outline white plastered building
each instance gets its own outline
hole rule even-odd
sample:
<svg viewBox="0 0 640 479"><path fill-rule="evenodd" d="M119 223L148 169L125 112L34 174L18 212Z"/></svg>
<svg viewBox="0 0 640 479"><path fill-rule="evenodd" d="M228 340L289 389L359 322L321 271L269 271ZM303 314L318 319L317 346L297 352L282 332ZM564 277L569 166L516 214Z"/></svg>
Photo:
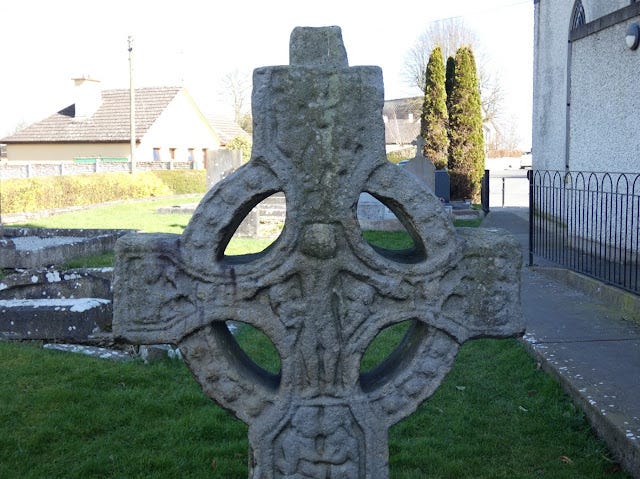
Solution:
<svg viewBox="0 0 640 479"><path fill-rule="evenodd" d="M627 33L640 23L640 3L633 0L534 0L535 22L534 32L533 167L538 170L585 171L640 173L640 127L637 122L640 115L640 48L634 49L627 44Z"/></svg>

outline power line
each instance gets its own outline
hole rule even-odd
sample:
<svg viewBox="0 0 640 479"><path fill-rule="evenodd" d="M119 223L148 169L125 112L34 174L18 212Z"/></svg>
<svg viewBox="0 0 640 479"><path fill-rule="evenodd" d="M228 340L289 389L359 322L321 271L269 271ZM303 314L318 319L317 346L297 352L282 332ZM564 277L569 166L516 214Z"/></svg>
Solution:
<svg viewBox="0 0 640 479"><path fill-rule="evenodd" d="M444 21L458 19L463 19L472 15L483 14L494 11L501 10L524 4L528 4L531 3L531 0L519 0L509 4L499 5L478 10L460 15L445 17L433 20L429 23L434 23Z"/></svg>

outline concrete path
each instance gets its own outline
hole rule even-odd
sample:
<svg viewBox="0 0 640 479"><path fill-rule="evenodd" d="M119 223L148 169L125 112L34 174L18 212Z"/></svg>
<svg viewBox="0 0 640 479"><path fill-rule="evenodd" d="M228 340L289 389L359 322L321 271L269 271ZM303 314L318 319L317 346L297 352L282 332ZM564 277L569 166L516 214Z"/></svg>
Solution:
<svg viewBox="0 0 640 479"><path fill-rule="evenodd" d="M589 421L620 462L635 479L640 479L640 324L626 319L625 313L611 302L600 299L599 292L603 284L589 280L580 282L588 286L577 289L568 285L574 283L570 277L578 274L555 268L534 256L534 261L538 266L528 267L528 210L524 208L493 208L481 226L489 228L503 228L515 235L523 247L522 302L527 328L525 343L544 369L556 377L578 406L584 410Z"/></svg>

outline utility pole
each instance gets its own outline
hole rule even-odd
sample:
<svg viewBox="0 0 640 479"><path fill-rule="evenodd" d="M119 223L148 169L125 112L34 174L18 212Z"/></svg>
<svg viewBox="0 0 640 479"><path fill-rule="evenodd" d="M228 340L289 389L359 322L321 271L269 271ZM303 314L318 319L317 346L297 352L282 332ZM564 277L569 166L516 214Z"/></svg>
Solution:
<svg viewBox="0 0 640 479"><path fill-rule="evenodd" d="M135 94L133 76L133 38L130 34L128 38L129 66L130 92L130 146L131 168L131 173L134 173L136 169L135 156L136 139L135 132Z"/></svg>

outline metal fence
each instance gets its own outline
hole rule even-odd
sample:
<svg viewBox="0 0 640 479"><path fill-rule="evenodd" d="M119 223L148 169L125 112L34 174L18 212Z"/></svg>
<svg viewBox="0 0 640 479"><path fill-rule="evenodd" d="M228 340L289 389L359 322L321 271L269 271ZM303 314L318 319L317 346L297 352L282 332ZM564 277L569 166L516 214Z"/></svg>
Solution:
<svg viewBox="0 0 640 479"><path fill-rule="evenodd" d="M640 295L640 174L585 172L569 172L542 170L536 170L529 173L530 219L530 246L529 263L533 265L533 254L537 255L571 269Z"/></svg>

